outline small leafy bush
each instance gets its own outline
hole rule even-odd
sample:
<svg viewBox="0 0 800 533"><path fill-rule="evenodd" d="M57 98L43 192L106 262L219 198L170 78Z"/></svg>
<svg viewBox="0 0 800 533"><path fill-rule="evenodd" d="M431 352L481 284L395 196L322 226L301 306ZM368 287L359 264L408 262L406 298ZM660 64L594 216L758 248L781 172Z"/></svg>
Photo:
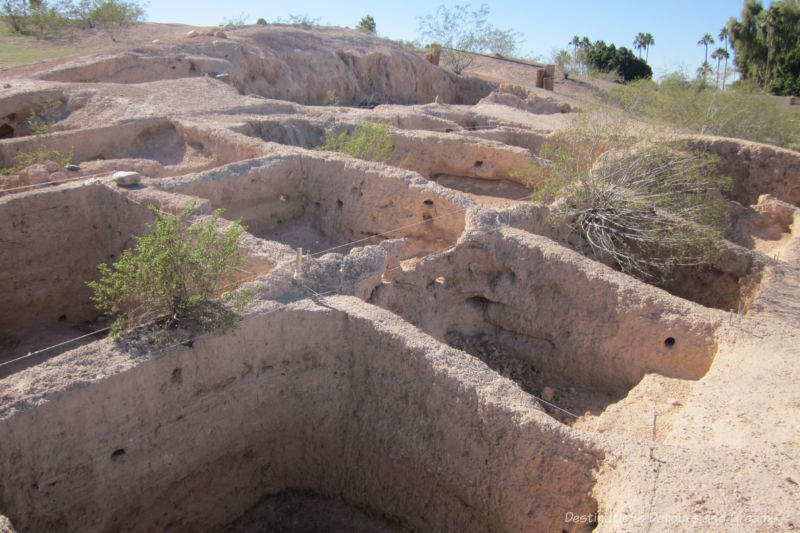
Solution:
<svg viewBox="0 0 800 533"><path fill-rule="evenodd" d="M729 179L719 174L715 157L698 151L685 142L666 139L631 138L611 124L584 122L554 136L544 145L535 164L527 172L527 176L537 187L534 199L552 202L554 217L579 236L584 250L598 259L640 279L657 283L669 280L678 267L706 265L718 251L727 220L729 202L719 193L729 187Z"/></svg>
<svg viewBox="0 0 800 533"><path fill-rule="evenodd" d="M156 320L159 328L163 331L175 326L197 326L205 330L235 325L236 312L245 304L249 294L244 294L232 311L223 300L215 300L226 285L234 282L233 270L242 264L243 258L238 253L239 240L245 229L238 220L223 233L219 233L216 223L223 210L217 210L213 216L201 223L191 225L187 222L194 205L191 205L176 215L164 215L151 205L155 218L148 235L134 237L136 246L125 251L113 266L99 264L100 279L87 284L94 292L91 300L102 313L118 315L110 331L113 337L118 338L138 325Z"/></svg>
<svg viewBox="0 0 800 533"><path fill-rule="evenodd" d="M382 162L389 162L393 160L395 155L395 148L389 131L390 127L388 123L376 121L366 121L352 131L345 131L337 135L330 130L326 135L324 144L319 149L344 153L363 160Z"/></svg>

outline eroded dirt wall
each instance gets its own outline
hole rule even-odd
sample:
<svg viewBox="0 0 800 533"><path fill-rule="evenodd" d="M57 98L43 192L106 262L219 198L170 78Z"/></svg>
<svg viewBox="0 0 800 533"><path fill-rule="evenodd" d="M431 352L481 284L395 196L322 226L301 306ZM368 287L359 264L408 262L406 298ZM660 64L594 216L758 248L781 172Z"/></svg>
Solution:
<svg viewBox="0 0 800 533"><path fill-rule="evenodd" d="M0 442L0 506L22 531L155 531L210 531L239 516L263 496L289 490L312 490L379 513L415 530L456 531L561 531L565 512L592 513L597 505L588 495L601 454L574 432L544 416L531 397L466 354L436 343L397 317L353 298L337 297L318 305L305 301L277 312L263 312L249 316L234 334L207 336L158 356L120 354L107 341L62 355L60 363L81 359L69 377L61 375L57 359L4 380L2 386L17 393L16 402L6 398L0 411L3 438ZM585 524L573 526L572 531L588 530Z"/></svg>
<svg viewBox="0 0 800 533"><path fill-rule="evenodd" d="M435 248L455 241L464 229L466 201L408 171L372 164L341 155L300 150L281 156L276 155L235 164L198 174L160 181L157 186L169 191L195 195L209 200L213 206L226 208L225 218L242 219L249 232L263 236L281 223L300 217L307 217L310 224L328 236L341 242L356 241L397 229L382 238L412 237L425 241Z"/></svg>
<svg viewBox="0 0 800 533"><path fill-rule="evenodd" d="M0 330L61 320L73 324L98 316L89 299L91 291L84 283L98 278L97 264L117 261L123 249L133 244L131 236L144 233L153 217L148 207L133 202L106 186L100 184L63 186L58 192L43 190L0 198L0 320Z"/></svg>
<svg viewBox="0 0 800 533"><path fill-rule="evenodd" d="M708 371L716 350L715 329L722 315L715 311L672 298L668 294L622 275L564 248L547 238L510 228L498 230L471 233L452 251L424 259L412 270L406 271L376 290L371 301L399 314L441 341L451 332L465 335L490 335L504 351L571 382L623 394L638 382L647 371L671 377L698 379Z"/></svg>
<svg viewBox="0 0 800 533"><path fill-rule="evenodd" d="M733 186L731 197L744 205L756 205L760 194L769 194L787 203L800 207L800 152L779 147L734 139L713 138L713 139L696 140L710 152L720 156L722 163L722 172L732 178Z"/></svg>

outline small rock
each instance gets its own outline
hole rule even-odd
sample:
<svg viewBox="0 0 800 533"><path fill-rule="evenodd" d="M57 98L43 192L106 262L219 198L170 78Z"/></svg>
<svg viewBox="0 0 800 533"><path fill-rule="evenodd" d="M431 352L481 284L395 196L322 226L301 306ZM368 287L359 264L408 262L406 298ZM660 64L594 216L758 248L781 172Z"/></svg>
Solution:
<svg viewBox="0 0 800 533"><path fill-rule="evenodd" d="M24 172L25 175L29 184L39 184L46 183L50 181L50 172L41 164L35 164L28 167Z"/></svg>
<svg viewBox="0 0 800 533"><path fill-rule="evenodd" d="M112 174L111 178L117 185L122 186L130 186L139 184L141 181L141 176L138 172L124 171L119 171Z"/></svg>
<svg viewBox="0 0 800 533"><path fill-rule="evenodd" d="M226 39L227 37L227 36L224 31L219 30L214 32L214 37Z"/></svg>
<svg viewBox="0 0 800 533"><path fill-rule="evenodd" d="M546 386L542 391L542 398L544 401L551 402L554 398L554 396L555 392L553 388Z"/></svg>
<svg viewBox="0 0 800 533"><path fill-rule="evenodd" d="M230 79L230 75L227 73L222 73L217 75L214 78L222 81L227 81Z"/></svg>
<svg viewBox="0 0 800 533"><path fill-rule="evenodd" d="M9 83L4 83L3 86L5 88L11 88L11 84Z"/></svg>
<svg viewBox="0 0 800 533"><path fill-rule="evenodd" d="M199 36L199 32L198 34L197 30L189 30L191 31L187 32L186 37L191 38L193 38Z"/></svg>
<svg viewBox="0 0 800 533"><path fill-rule="evenodd" d="M65 170L72 172L75 172L80 170L79 166L74 164L69 164L65 166Z"/></svg>
<svg viewBox="0 0 800 533"><path fill-rule="evenodd" d="M159 44L162 42L158 39L156 39L152 41L152 44Z"/></svg>

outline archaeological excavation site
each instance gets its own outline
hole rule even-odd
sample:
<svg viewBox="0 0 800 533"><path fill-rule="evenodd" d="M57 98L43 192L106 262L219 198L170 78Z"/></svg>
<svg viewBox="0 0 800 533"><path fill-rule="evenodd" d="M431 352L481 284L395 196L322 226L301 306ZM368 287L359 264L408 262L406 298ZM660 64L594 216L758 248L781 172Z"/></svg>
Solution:
<svg viewBox="0 0 800 533"><path fill-rule="evenodd" d="M639 279L581 247L570 227L553 216L555 205L531 199L537 184L524 174L546 143L591 107L583 97L541 65L506 64L484 56L460 76L427 62L421 53L374 35L338 28L274 24L208 32L157 43L0 70L0 168L11 169L22 153L68 153L70 161L38 161L0 179L0 531L169 532L345 531L498 532L792 531L800 529L800 415L800 329L800 151L731 138L697 136L691 142L716 156L731 186L721 193L731 216L719 254L660 283ZM98 264L115 262L153 224L155 210L174 214L189 207L191 223L201 223L221 208L220 228L238 219L245 228L238 250L244 259L236 279L253 294L234 329L186 333L162 344L139 331L117 340L107 335L112 319L95 309L87 282L99 279ZM395 154L390 162L375 162L320 148L329 136L355 131L365 123L385 125ZM47 114L48 131L34 131L29 117Z"/></svg>

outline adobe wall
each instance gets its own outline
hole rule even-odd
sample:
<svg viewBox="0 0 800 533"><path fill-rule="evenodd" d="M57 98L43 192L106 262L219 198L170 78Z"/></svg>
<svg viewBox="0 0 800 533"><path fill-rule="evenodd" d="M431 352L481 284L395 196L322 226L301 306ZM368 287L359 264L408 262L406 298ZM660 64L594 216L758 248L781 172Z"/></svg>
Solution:
<svg viewBox="0 0 800 533"><path fill-rule="evenodd" d="M588 495L602 452L540 411L532 398L470 356L437 343L394 315L349 297L334 297L317 304L305 300L275 311L268 305L247 317L235 333L208 335L156 355L118 352L108 340L86 346L0 382L8 393L0 406L0 480L0 507L22 531L95 530L152 531L212 531L239 516L263 496L290 489L309 490L378 512L411 529L445 531L561 531L565 511L591 513L597 505ZM575 531L589 530L585 524L573 526Z"/></svg>

